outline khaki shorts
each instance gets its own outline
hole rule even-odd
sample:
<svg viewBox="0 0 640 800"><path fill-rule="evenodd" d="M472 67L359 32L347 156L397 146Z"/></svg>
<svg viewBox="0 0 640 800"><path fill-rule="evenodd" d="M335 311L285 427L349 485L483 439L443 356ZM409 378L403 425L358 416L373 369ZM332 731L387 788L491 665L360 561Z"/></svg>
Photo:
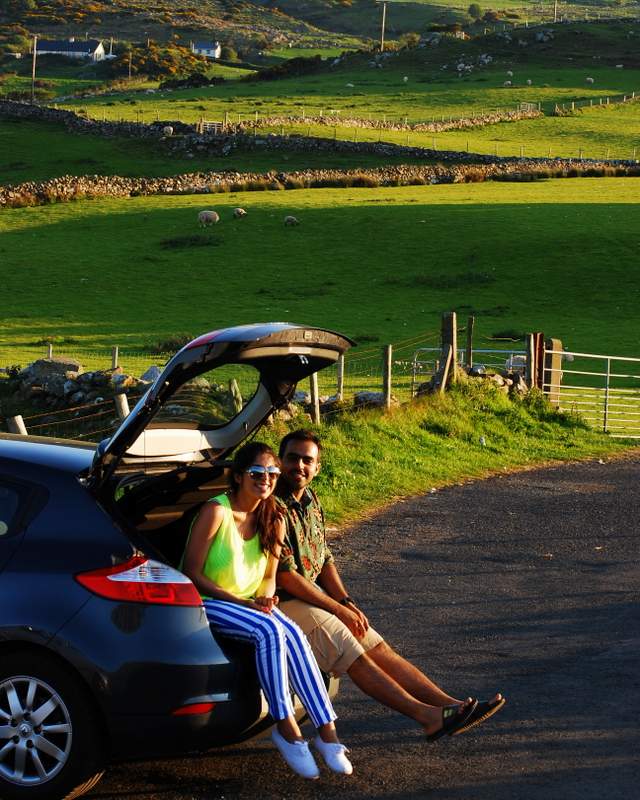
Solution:
<svg viewBox="0 0 640 800"><path fill-rule="evenodd" d="M279 609L296 622L306 635L321 670L336 676L344 674L361 655L383 642L382 638L371 626L362 639L357 639L351 632L336 616L325 610L297 599L280 602Z"/></svg>

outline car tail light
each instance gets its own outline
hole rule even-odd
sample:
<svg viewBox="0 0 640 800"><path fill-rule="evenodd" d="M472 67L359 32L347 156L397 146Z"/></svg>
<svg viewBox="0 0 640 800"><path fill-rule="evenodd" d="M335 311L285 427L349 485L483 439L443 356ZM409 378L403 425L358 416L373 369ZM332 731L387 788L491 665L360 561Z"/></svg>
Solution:
<svg viewBox="0 0 640 800"><path fill-rule="evenodd" d="M141 556L134 556L126 562L118 565L77 574L76 580L94 594L117 601L186 606L200 606L202 601L194 585L186 576L167 565Z"/></svg>
<svg viewBox="0 0 640 800"><path fill-rule="evenodd" d="M215 705L213 702L206 702L204 703L194 703L179 707L172 712L172 715L177 716L185 716L206 714L212 712Z"/></svg>

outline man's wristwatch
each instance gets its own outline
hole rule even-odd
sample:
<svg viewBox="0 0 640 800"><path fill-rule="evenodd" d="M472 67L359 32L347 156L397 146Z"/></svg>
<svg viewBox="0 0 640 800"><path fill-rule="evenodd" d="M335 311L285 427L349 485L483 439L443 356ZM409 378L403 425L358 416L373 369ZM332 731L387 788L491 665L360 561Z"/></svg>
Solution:
<svg viewBox="0 0 640 800"><path fill-rule="evenodd" d="M350 605L355 605L355 603L351 597L347 595L339 601L340 604L345 606Z"/></svg>

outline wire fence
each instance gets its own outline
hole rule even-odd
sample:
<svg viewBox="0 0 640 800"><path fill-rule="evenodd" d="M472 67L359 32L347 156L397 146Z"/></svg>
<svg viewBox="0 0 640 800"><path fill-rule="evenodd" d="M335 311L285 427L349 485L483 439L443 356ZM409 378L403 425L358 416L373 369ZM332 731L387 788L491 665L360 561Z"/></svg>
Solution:
<svg viewBox="0 0 640 800"><path fill-rule="evenodd" d="M344 359L317 373L319 403L323 418L351 409L384 405L384 393L388 382L392 405L408 404L419 392L421 385L428 382L439 368L440 346L440 331L430 331L402 340L392 344L390 366L386 361L387 346L372 342L348 352ZM47 410L24 414L21 419L29 435L74 439L96 442L111 436L122 422L123 414L114 395L118 390L110 383L87 403L58 408L54 405ZM109 370L119 366L123 373L140 377L151 366L162 368L170 355L146 353L112 347L101 351L84 351L71 356L86 371ZM16 374L17 365L26 366L37 359L55 357L57 352L51 345L43 346L5 346L0 349L0 363L7 365L0 370L0 392L2 379ZM496 349L474 351L474 363L501 370L522 350L514 350L514 341L506 340ZM311 410L311 378L298 385L301 410ZM132 408L145 390L144 385L126 390L128 406ZM250 392L244 386L241 396L250 397ZM224 373L225 382L235 376ZM2 428L10 427L5 418ZM461 350L460 361L465 356Z"/></svg>

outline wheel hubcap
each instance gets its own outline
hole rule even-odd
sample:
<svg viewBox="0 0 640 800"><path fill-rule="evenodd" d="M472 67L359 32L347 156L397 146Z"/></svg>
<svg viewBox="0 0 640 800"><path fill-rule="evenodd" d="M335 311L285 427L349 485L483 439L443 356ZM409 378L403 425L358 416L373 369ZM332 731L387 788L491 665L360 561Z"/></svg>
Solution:
<svg viewBox="0 0 640 800"><path fill-rule="evenodd" d="M39 678L24 676L15 676L0 682L0 774L5 780L20 786L33 786L46 782L59 773L68 760L72 739L72 726L70 714L66 705L53 688Z"/></svg>

